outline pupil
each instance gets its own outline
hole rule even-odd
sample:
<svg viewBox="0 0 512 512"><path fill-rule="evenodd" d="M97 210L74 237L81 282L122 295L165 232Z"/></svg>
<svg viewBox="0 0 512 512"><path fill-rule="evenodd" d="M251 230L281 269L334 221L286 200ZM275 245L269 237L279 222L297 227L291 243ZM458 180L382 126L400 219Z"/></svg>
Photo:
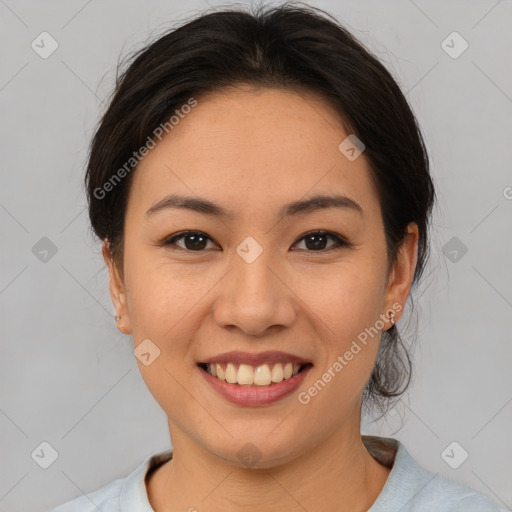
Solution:
<svg viewBox="0 0 512 512"><path fill-rule="evenodd" d="M310 245L308 244L307 244L310 249L312 245L313 248L325 248L325 243L326 236L322 234L313 234L315 235L311 235L307 238L310 240L317 240L312 244ZM325 239L323 241L324 243L320 242L320 245L318 242L318 238L323 239Z"/></svg>
<svg viewBox="0 0 512 512"><path fill-rule="evenodd" d="M187 236L186 241L187 239L187 242L191 240L196 240L196 243L192 242L192 244L187 243L187 248L191 248L200 249L204 248L205 244L204 238L202 235L198 234L192 234ZM202 242L199 240L203 239Z"/></svg>

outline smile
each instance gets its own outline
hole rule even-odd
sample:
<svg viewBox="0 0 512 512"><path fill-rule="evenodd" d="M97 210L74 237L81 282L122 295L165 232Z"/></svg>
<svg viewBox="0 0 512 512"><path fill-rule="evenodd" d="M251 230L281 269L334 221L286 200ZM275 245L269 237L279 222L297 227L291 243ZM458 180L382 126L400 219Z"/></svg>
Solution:
<svg viewBox="0 0 512 512"><path fill-rule="evenodd" d="M285 362L267 363L256 366L248 364L238 364L234 362L226 363L200 363L199 366L209 374L219 380L232 384L243 386L273 386L291 378L305 369L311 363L301 364L290 362Z"/></svg>

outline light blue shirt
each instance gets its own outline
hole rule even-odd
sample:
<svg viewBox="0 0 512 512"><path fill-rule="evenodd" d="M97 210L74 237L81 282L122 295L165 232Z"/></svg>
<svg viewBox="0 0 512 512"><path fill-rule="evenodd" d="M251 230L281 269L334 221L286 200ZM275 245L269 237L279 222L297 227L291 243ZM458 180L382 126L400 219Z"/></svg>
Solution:
<svg viewBox="0 0 512 512"><path fill-rule="evenodd" d="M505 512L505 509L500 508L485 495L466 486L426 470L416 463L404 446L399 441L386 438L377 438L383 441L394 441L398 447L391 472L380 494L368 512ZM93 492L68 502L47 512L98 512L98 508L103 512L154 512L148 500L144 478L148 470L158 464L168 451L149 457L128 476L117 480Z"/></svg>

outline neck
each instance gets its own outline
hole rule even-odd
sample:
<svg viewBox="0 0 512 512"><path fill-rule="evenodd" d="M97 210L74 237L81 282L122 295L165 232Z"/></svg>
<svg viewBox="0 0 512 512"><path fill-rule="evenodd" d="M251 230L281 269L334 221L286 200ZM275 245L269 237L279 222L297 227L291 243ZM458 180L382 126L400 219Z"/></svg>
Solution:
<svg viewBox="0 0 512 512"><path fill-rule="evenodd" d="M169 512L207 508L210 512L251 511L262 508L269 512L316 510L327 512L348 512L367 511L379 495L391 470L378 463L367 450L362 441L359 428L336 433L321 445L303 453L288 463L265 469L240 468L223 461L198 445L182 432L172 429L173 459L154 472L147 484L149 500L155 512Z"/></svg>

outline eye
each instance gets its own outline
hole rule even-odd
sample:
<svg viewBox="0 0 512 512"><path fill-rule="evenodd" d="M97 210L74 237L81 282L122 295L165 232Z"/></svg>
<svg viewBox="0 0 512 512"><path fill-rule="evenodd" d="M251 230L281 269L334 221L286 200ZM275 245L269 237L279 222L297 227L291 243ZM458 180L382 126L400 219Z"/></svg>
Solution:
<svg viewBox="0 0 512 512"><path fill-rule="evenodd" d="M349 247L352 245L338 235L325 231L317 230L309 233L300 238L297 244L305 240L306 250L313 252L325 252L337 249L343 247ZM326 250L326 243L329 238L335 242ZM308 243L309 240L312 243Z"/></svg>
<svg viewBox="0 0 512 512"><path fill-rule="evenodd" d="M316 230L305 235L298 240L294 245L298 244L305 240L306 250L312 252L325 252L343 247L351 247L351 244L338 235L326 231ZM210 237L204 233L199 231L185 231L169 238L163 241L163 246L176 246L182 249L195 252L200 252L207 248L208 241L213 243ZM326 248L326 243L328 239L335 241L330 247ZM176 243L183 239L184 247Z"/></svg>
<svg viewBox="0 0 512 512"><path fill-rule="evenodd" d="M163 245L167 246L176 245L176 241L183 239L185 247L177 246L183 249L198 252L202 251L205 247L208 240L212 241L206 234L198 231L187 231L180 234L176 235L164 240Z"/></svg>

